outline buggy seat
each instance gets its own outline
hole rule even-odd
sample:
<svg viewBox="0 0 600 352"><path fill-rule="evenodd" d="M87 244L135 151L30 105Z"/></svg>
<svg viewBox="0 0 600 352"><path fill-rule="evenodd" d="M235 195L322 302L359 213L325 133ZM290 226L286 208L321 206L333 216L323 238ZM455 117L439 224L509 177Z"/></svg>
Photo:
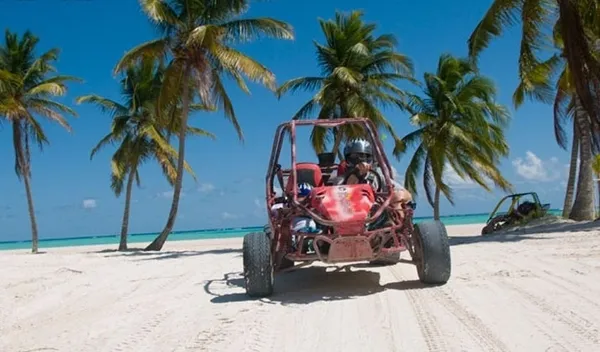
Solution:
<svg viewBox="0 0 600 352"><path fill-rule="evenodd" d="M299 184L306 183L311 185L313 187L319 187L323 185L323 178L322 171L320 167L317 163L305 162L300 162L296 164L297 181L294 183ZM291 192L293 188L294 182L291 173L286 186L286 192Z"/></svg>

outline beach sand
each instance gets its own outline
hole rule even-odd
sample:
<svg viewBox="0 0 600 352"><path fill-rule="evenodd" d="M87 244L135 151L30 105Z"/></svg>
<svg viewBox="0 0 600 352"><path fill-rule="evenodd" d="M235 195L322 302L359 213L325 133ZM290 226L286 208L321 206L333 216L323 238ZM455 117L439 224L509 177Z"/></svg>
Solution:
<svg viewBox="0 0 600 352"><path fill-rule="evenodd" d="M446 286L425 288L418 281L415 267L408 264L380 267L361 265L343 267L315 265L277 276L274 296L261 300L247 298L243 290L241 239L168 242L161 253L138 252L116 253L100 246L42 249L45 254L31 255L25 250L0 252L0 351L261 351L548 351L600 351L600 232L595 224L556 224L550 227L507 235L478 236L482 225L448 226L452 246L453 276Z"/></svg>

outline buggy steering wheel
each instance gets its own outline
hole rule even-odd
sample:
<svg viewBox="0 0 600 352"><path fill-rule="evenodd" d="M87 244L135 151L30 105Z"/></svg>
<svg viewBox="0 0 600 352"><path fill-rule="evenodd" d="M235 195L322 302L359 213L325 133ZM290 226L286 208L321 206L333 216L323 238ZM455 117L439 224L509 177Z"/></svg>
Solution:
<svg viewBox="0 0 600 352"><path fill-rule="evenodd" d="M383 182L381 176L377 173L372 171L368 171L365 176L362 177L360 176L358 168L355 167L352 171L345 176L343 180L343 184L347 184L349 178L353 175L358 179L360 183L364 184L365 183L369 184L376 192L380 192Z"/></svg>

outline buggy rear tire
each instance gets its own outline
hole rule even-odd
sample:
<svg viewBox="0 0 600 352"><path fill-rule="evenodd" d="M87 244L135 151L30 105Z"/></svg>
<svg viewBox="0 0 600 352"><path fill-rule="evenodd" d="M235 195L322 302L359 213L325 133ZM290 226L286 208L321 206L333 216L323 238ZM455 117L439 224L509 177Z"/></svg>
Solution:
<svg viewBox="0 0 600 352"><path fill-rule="evenodd" d="M273 263L272 259L270 238L267 234L260 232L249 233L244 236L243 245L243 268L245 287L247 295L254 297L263 297L271 295L273 291L273 284L274 280L273 273Z"/></svg>
<svg viewBox="0 0 600 352"><path fill-rule="evenodd" d="M451 275L451 258L449 242L447 232L444 224L440 221L429 221L416 224L413 239L417 256L416 261L418 276L421 282L427 284L445 284L449 279Z"/></svg>

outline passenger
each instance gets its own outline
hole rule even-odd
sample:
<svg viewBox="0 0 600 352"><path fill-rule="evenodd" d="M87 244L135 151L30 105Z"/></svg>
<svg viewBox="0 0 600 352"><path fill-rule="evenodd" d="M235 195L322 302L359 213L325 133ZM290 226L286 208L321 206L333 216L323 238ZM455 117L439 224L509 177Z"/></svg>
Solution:
<svg viewBox="0 0 600 352"><path fill-rule="evenodd" d="M373 159L372 146L368 141L360 139L353 140L346 144L343 152L345 160L338 170L338 176L347 179L346 184L368 183L373 187L375 191L382 191L386 188L385 178L382 171L379 167L372 169ZM390 204L391 207L400 210L402 210L402 205L413 201L412 196L400 183L395 182L394 192ZM400 211L400 216L405 215ZM379 177L372 174L376 173Z"/></svg>

